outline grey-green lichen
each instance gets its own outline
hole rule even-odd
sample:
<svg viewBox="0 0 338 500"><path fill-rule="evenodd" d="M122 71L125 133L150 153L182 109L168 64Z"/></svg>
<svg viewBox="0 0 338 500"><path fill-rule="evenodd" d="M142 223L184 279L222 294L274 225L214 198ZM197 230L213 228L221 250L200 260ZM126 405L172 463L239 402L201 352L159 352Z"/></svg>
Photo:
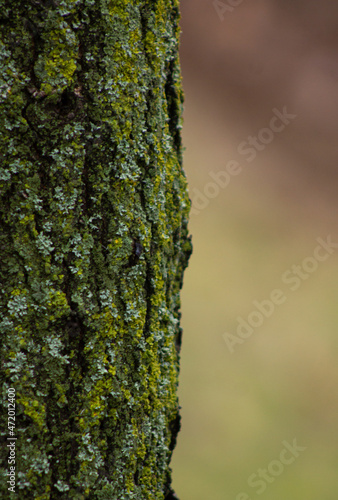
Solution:
<svg viewBox="0 0 338 500"><path fill-rule="evenodd" d="M0 240L1 370L4 410L8 386L16 389L16 488L10 499L64 499L163 500L171 496L169 464L179 426L177 391L181 331L179 294L191 247L187 231L189 204L185 177L182 169L180 139L182 95L178 55L179 13L178 0L0 0ZM8 495L6 446L2 446L0 495ZM1 412L1 440L6 444L7 430L6 411Z"/></svg>

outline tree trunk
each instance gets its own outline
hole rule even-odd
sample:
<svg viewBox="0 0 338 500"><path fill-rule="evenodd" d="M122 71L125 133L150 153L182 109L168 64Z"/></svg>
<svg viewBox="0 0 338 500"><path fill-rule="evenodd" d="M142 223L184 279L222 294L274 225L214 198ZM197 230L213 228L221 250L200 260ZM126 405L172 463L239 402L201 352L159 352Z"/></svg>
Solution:
<svg viewBox="0 0 338 500"><path fill-rule="evenodd" d="M172 499L170 460L179 427L177 390L181 336L179 294L191 247L187 231L189 201L181 162L181 123L182 95L178 57L179 15L178 0L0 0L0 135L1 307L1 372L4 404L1 414L2 464L1 498L21 499L115 499ZM10 419L15 399L15 421Z"/></svg>

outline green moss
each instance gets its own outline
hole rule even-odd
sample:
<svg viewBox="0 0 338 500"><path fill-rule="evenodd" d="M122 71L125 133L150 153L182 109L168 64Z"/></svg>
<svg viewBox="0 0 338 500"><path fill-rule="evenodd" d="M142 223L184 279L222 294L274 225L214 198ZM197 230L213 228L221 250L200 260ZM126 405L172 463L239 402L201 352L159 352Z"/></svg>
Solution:
<svg viewBox="0 0 338 500"><path fill-rule="evenodd" d="M177 430L179 351L180 287L191 248L187 230L189 202L181 158L180 138L182 94L178 57L178 2L166 0L131 2L124 0L83 0L27 4L2 0L5 22L1 24L0 60L0 158L1 219L2 283L0 332L4 339L1 349L3 388L16 387L17 397L18 477L15 498L68 499L163 500L170 489L170 460Z"/></svg>

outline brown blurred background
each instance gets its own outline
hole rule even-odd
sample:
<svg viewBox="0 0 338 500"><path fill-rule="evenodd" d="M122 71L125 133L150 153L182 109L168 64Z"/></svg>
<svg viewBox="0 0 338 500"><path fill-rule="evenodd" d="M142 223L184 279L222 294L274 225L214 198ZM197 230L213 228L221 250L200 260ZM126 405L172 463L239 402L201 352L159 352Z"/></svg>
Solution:
<svg viewBox="0 0 338 500"><path fill-rule="evenodd" d="M182 28L181 58L186 96L186 129L190 124L189 119L195 102L200 104L198 122L208 122L208 131L216 137L217 131L224 133L224 144L238 145L247 135L267 126L273 108L281 109L286 105L289 112L297 115L297 119L288 132L278 136L279 145L273 144L277 157L264 169L264 159L256 163L254 177L264 176L264 183L287 197L296 196L305 191L329 202L328 197L336 199L338 146L336 142L338 127L338 4L328 0L320 1L244 0L231 12L227 10L223 13L224 21L220 19L222 8L217 11L212 0L186 0L181 2ZM225 0L219 4L231 6Z"/></svg>
<svg viewBox="0 0 338 500"><path fill-rule="evenodd" d="M332 1L294 0L223 0L183 0L181 4L182 21L181 60L186 101L183 134L185 153L184 164L194 205L198 193L208 201L191 216L190 229L193 236L194 251L185 279L182 302L184 336L181 363L180 399L182 407L183 425L173 459L174 485L180 500L252 500L258 497L273 499L336 500L338 496L338 347L337 332L338 316L337 299L338 267L337 250L293 292L283 284L282 273L312 256L318 237L338 241L337 220L338 156L338 4ZM253 301L263 301L276 287L283 290L287 299L250 337L231 354L223 338L224 332L236 333L238 316L245 318L254 310ZM248 478L278 458L285 442L295 440L307 449L290 465L270 480L262 493L248 484ZM268 127L276 109L281 112L286 107L288 113L296 115L250 162L238 151L239 144ZM209 196L212 176L225 169L233 159L240 164L241 173L231 177L227 187L218 187L216 196Z"/></svg>

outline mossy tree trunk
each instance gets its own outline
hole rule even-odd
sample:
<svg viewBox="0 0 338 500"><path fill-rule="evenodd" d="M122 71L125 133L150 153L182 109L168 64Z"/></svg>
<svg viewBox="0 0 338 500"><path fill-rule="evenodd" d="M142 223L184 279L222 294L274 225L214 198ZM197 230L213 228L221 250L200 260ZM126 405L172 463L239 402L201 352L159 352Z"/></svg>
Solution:
<svg viewBox="0 0 338 500"><path fill-rule="evenodd" d="M1 164L0 179L1 321L1 372L4 402L1 413L2 466L0 498L30 499L176 499L171 489L170 460L179 426L177 387L181 336L179 294L191 247L187 231L189 202L182 165L180 136L182 97L178 57L179 15L178 0L0 0L0 106ZM15 493L8 492L8 449L7 408L8 388L15 388Z"/></svg>

